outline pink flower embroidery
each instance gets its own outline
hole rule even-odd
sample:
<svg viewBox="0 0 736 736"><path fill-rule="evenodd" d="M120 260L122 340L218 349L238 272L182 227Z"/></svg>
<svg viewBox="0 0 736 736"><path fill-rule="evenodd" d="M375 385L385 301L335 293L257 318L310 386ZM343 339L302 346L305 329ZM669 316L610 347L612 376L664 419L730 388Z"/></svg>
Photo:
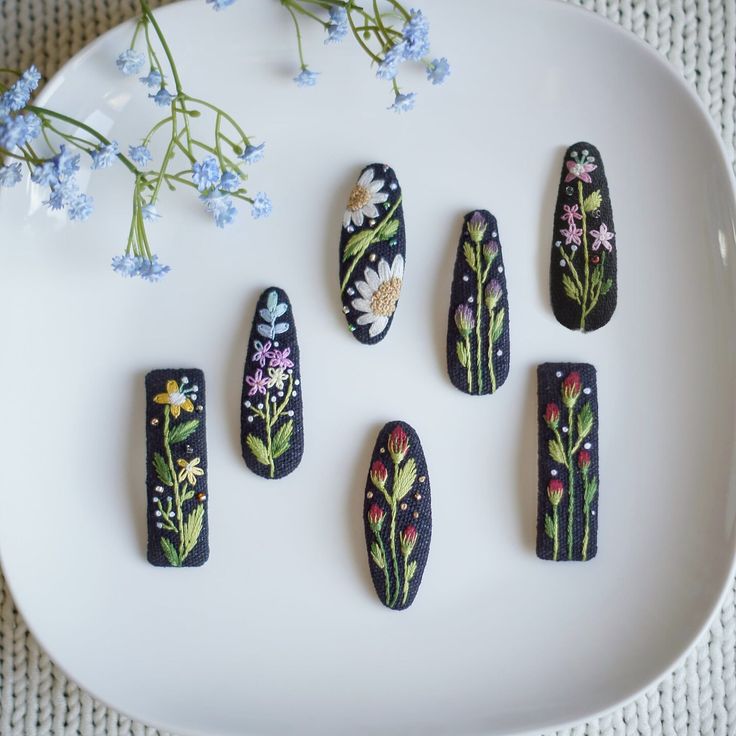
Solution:
<svg viewBox="0 0 736 736"><path fill-rule="evenodd" d="M252 360L259 363L262 368L265 367L267 360L273 357L273 352L271 350L272 344L269 340L264 344L257 340L254 343L256 350L253 356Z"/></svg>
<svg viewBox="0 0 736 736"><path fill-rule="evenodd" d="M560 232L566 239L565 245L574 244L578 246L581 245L581 237L583 233L582 229L577 227L574 222L570 222L568 229L561 229Z"/></svg>
<svg viewBox="0 0 736 736"><path fill-rule="evenodd" d="M579 211L579 206L577 205L569 206L571 205L563 204L563 214L561 217L562 220L567 222L570 225L574 225L576 219L578 220L582 219L582 215Z"/></svg>
<svg viewBox="0 0 736 736"><path fill-rule="evenodd" d="M260 368L255 371L254 377L246 376L245 380L247 385L251 387L248 393L249 396L253 396L259 393L265 394L268 382L268 378L264 376L262 371Z"/></svg>
<svg viewBox="0 0 736 736"><path fill-rule="evenodd" d="M283 351L277 350L272 351L270 358L270 366L272 367L286 369L291 368L295 365L289 358L290 352L290 348L286 347Z"/></svg>
<svg viewBox="0 0 736 736"><path fill-rule="evenodd" d="M597 250L602 246L610 252L613 246L610 242L614 237L615 233L608 230L605 223L601 223L599 230L591 230L590 233L595 239L592 245L592 250Z"/></svg>
<svg viewBox="0 0 736 736"><path fill-rule="evenodd" d="M590 183L593 181L588 173L597 169L597 165L587 162L577 162L573 160L567 160L566 164L568 172L565 178L565 183L569 183L575 180L576 178L581 180L586 183Z"/></svg>

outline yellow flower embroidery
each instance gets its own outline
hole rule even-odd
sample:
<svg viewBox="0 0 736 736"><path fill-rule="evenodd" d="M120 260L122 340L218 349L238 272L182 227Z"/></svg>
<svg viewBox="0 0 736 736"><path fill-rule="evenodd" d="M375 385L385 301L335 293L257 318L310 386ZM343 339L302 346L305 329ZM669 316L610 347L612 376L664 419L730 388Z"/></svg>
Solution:
<svg viewBox="0 0 736 736"><path fill-rule="evenodd" d="M171 414L176 418L178 418L182 409L188 412L194 412L194 404L180 389L179 384L173 380L169 380L166 384L166 392L155 395L153 401L159 404L168 404L171 408Z"/></svg>
<svg viewBox="0 0 736 736"><path fill-rule="evenodd" d="M270 388L275 386L279 391L283 390L285 381L287 377L286 371L283 368L279 367L277 368L269 368L268 371L269 376L268 387Z"/></svg>
<svg viewBox="0 0 736 736"><path fill-rule="evenodd" d="M178 459L177 464L181 469L178 475L179 482L183 482L185 479L193 486L195 486L197 481L197 476L204 476L204 470L198 467L201 459L197 457L188 462L183 459Z"/></svg>

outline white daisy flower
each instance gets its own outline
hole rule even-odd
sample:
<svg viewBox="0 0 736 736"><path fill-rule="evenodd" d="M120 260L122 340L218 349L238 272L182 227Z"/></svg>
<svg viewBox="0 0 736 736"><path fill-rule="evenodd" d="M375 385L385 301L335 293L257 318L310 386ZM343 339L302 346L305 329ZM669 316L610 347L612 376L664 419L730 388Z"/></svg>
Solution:
<svg viewBox="0 0 736 736"><path fill-rule="evenodd" d="M357 318L357 325L363 325L370 324L369 336L374 337L382 333L386 328L390 319L394 313L401 291L404 268L404 260L401 254L395 256L392 266L383 257L378 264L377 271L369 267L364 270L365 281L356 281L355 286L361 297L352 301L352 306L357 310L364 313Z"/></svg>
<svg viewBox="0 0 736 736"><path fill-rule="evenodd" d="M374 171L371 167L363 172L348 198L348 205L344 215L343 223L346 228L352 223L358 227L362 226L365 218L376 218L380 215L376 205L387 201L389 194L381 191L385 183L383 179L374 179Z"/></svg>

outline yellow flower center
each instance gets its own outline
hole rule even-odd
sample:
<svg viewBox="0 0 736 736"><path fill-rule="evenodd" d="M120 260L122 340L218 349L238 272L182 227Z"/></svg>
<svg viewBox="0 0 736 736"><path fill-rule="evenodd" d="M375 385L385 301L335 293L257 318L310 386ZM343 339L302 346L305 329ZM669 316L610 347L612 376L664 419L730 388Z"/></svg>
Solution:
<svg viewBox="0 0 736 736"><path fill-rule="evenodd" d="M371 298L371 310L375 315L389 317L394 313L400 294L402 282L400 278L395 277L380 284L380 285Z"/></svg>
<svg viewBox="0 0 736 736"><path fill-rule="evenodd" d="M358 211L371 202L371 192L366 188L357 184L351 192L348 199L348 208L352 211Z"/></svg>
<svg viewBox="0 0 736 736"><path fill-rule="evenodd" d="M169 394L169 403L173 406L181 406L187 400L184 394L180 392L174 392Z"/></svg>

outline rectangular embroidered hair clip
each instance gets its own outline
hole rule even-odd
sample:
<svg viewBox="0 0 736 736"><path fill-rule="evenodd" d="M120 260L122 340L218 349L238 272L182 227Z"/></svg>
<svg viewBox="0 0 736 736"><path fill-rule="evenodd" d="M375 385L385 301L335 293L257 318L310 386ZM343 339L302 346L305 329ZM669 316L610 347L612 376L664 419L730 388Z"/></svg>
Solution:
<svg viewBox="0 0 736 736"><path fill-rule="evenodd" d="M197 369L165 369L152 371L145 376L146 398L148 559L153 566L170 567L202 566L209 557L207 505L207 460L205 418L205 386L203 372Z"/></svg>

